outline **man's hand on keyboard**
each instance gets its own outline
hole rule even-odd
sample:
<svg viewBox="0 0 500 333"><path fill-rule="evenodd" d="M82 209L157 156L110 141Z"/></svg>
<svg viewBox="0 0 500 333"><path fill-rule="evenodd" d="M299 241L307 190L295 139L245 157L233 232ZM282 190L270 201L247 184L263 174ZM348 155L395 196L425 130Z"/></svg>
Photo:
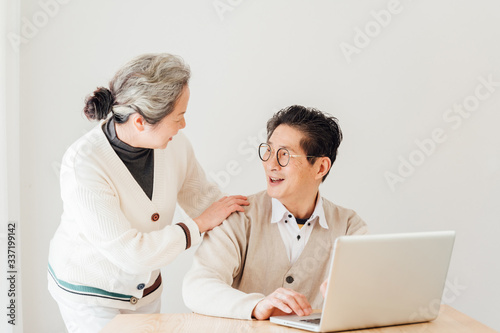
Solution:
<svg viewBox="0 0 500 333"><path fill-rule="evenodd" d="M311 306L305 296L293 290L285 288L277 288L274 292L263 299L253 308L252 317L253 317L259 320L265 320L272 316L277 315L291 314L293 312L300 316L310 315L312 312Z"/></svg>

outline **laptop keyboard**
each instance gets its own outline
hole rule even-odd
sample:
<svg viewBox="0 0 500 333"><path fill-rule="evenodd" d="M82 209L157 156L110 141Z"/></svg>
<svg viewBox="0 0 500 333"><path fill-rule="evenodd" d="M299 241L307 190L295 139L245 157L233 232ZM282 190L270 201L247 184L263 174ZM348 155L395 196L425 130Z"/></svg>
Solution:
<svg viewBox="0 0 500 333"><path fill-rule="evenodd" d="M310 323L313 324L315 324L319 325L321 318L316 318L314 319L305 319L299 321Z"/></svg>

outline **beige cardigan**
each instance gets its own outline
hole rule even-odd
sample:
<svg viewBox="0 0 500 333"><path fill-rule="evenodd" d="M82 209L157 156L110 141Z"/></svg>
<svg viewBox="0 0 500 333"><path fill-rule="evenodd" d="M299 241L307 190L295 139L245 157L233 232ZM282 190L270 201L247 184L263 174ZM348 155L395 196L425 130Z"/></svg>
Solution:
<svg viewBox="0 0 500 333"><path fill-rule="evenodd" d="M323 205L329 229L324 229L316 223L306 246L297 261L291 266L277 224L270 223L272 210L271 199L265 191L248 197L250 204L243 213L233 214L220 226L205 234L203 241L197 251L191 269L185 277L183 285L183 296L186 305L195 312L207 315L243 319L250 319L254 307L262 299L280 287L289 288L305 295L313 308L321 308L323 299L319 289L321 284L328 277L330 257L335 239L342 235L364 234L368 231L366 225L354 211L340 207L323 198Z"/></svg>

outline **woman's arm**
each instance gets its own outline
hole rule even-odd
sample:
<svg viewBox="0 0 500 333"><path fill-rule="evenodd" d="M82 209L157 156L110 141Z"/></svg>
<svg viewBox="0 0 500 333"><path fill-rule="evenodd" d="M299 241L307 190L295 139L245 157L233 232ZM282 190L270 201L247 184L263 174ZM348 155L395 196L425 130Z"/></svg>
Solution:
<svg viewBox="0 0 500 333"><path fill-rule="evenodd" d="M147 273L165 266L174 260L186 247L186 235L179 225L169 225L160 230L148 232L141 232L134 228L121 210L119 200L110 188L104 185L99 189L78 184L74 184L67 195L65 202L67 213L71 214L78 227L74 231L81 233L80 237L83 237L107 259L124 271L131 274L140 274Z"/></svg>

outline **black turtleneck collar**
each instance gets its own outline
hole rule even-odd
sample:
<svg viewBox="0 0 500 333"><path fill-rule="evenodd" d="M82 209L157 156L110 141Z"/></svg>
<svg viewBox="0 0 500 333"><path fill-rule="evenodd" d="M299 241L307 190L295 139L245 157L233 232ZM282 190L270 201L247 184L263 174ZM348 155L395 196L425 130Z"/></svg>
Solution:
<svg viewBox="0 0 500 333"><path fill-rule="evenodd" d="M117 137L116 132L114 119L112 118L105 123L102 129L112 147L118 156L126 166L132 175L151 200L153 192L154 162L154 149L133 147L122 141Z"/></svg>

